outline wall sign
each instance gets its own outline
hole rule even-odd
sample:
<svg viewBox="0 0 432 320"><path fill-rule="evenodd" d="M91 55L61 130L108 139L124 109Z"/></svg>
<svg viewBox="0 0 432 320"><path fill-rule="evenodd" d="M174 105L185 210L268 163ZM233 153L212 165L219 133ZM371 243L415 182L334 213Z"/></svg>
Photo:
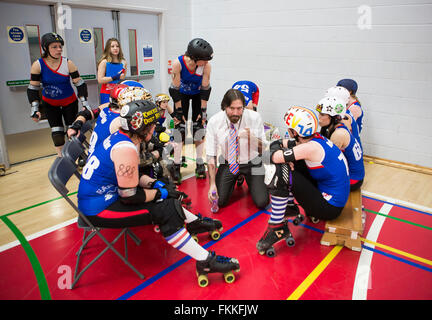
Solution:
<svg viewBox="0 0 432 320"><path fill-rule="evenodd" d="M147 46L143 46L143 52L144 62L153 62L152 46L150 45L145 45Z"/></svg>
<svg viewBox="0 0 432 320"><path fill-rule="evenodd" d="M7 26L7 34L9 43L26 43L26 35L25 30L23 26Z"/></svg>
<svg viewBox="0 0 432 320"><path fill-rule="evenodd" d="M80 28L79 30L79 34L80 42L83 43L92 43L93 41L93 34L91 29L87 28Z"/></svg>

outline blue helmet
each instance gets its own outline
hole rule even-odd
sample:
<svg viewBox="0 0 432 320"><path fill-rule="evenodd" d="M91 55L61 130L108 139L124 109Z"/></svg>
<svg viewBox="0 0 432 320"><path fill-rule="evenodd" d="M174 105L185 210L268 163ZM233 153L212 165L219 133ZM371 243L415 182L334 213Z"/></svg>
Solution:
<svg viewBox="0 0 432 320"><path fill-rule="evenodd" d="M352 94L356 94L358 87L357 82L352 79L341 79L337 84L337 86L340 86L346 88L349 92L350 90Z"/></svg>

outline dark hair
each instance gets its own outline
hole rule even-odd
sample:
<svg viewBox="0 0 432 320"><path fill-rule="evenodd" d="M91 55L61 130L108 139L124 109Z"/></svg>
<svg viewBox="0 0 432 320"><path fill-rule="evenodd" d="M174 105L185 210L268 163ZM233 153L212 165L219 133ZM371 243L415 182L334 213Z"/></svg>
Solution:
<svg viewBox="0 0 432 320"><path fill-rule="evenodd" d="M244 96L242 92L236 89L229 89L225 94L222 100L221 105L221 109L224 110L225 110L226 107L230 106L233 101L237 100L241 100L244 108L246 105Z"/></svg>

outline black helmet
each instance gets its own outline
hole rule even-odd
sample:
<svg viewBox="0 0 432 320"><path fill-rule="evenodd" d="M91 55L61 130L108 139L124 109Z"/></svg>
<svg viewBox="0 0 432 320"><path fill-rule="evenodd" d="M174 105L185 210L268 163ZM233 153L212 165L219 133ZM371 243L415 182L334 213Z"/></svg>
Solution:
<svg viewBox="0 0 432 320"><path fill-rule="evenodd" d="M195 38L189 42L186 53L186 55L196 61L201 60L211 60L213 57L213 50L211 46L206 40L199 38Z"/></svg>
<svg viewBox="0 0 432 320"><path fill-rule="evenodd" d="M48 33L43 35L41 39L41 45L44 52L47 52L48 50L48 46L52 43L56 42L60 42L63 47L64 45L64 41L62 37L56 33L55 33L51 32L53 33Z"/></svg>
<svg viewBox="0 0 432 320"><path fill-rule="evenodd" d="M160 113L157 106L153 102L149 100L139 100L137 101L133 101L125 105L121 108L120 115L122 124L122 128L130 132L143 136L146 134L143 131L149 126L154 123L160 118Z"/></svg>

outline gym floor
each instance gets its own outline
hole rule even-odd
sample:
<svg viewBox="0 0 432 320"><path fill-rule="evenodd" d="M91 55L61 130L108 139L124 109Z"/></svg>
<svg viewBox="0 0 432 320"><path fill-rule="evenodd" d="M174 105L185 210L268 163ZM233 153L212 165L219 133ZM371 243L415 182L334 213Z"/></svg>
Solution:
<svg viewBox="0 0 432 320"><path fill-rule="evenodd" d="M128 240L129 261L146 277L142 280L109 250L81 278L73 290L67 288L75 267L76 253L82 241L83 231L77 227L75 213L50 184L46 174L55 157L51 156L13 166L0 179L0 197L2 204L0 215L0 300L143 300L349 300L432 300L432 175L366 162L366 178L362 190L362 200L367 218L362 240L362 252L357 252L341 246L324 246L320 244L325 222L314 224L307 219L299 226L289 225L296 242L294 247L288 247L283 241L275 245L276 256L272 258L258 254L255 246L265 229L270 212L256 209L248 193L246 184L235 189L233 199L228 206L215 214L211 213L207 198L208 179L198 181L193 174L196 166L192 157L188 157L188 167L182 169L184 180L180 187L192 200L191 211L222 220L224 230L219 241L212 241L206 233L199 236L199 242L206 248L219 254L238 258L241 268L234 283L226 284L220 274L210 274L208 287L198 287L194 261L168 245L151 225L131 229L142 241L140 246ZM95 237L83 252L81 267L95 257L104 247L101 240ZM75 201L78 181L74 176L68 186ZM102 230L107 239L113 239L117 232ZM122 254L124 250L122 239L115 246Z"/></svg>

